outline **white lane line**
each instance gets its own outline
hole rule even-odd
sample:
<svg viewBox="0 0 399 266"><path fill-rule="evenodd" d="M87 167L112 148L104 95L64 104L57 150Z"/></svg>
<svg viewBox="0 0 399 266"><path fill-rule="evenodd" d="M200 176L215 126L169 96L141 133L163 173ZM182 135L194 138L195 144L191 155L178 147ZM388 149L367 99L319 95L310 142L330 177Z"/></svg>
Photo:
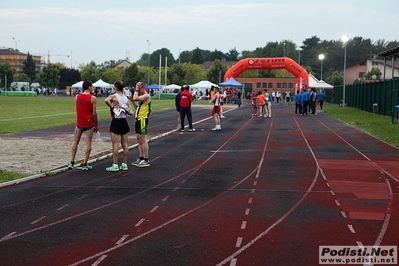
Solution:
<svg viewBox="0 0 399 266"><path fill-rule="evenodd" d="M242 237L238 237L236 243L235 247L238 247L236 248L241 247L242 242L243 238Z"/></svg>
<svg viewBox="0 0 399 266"><path fill-rule="evenodd" d="M175 187L172 191L172 192L176 192L179 188L180 187Z"/></svg>
<svg viewBox="0 0 399 266"><path fill-rule="evenodd" d="M40 218L36 220L31 222L30 224L32 225L46 218L46 216L44 216L40 217Z"/></svg>
<svg viewBox="0 0 399 266"><path fill-rule="evenodd" d="M347 216L345 212L343 211L341 211L341 215L345 218L347 218Z"/></svg>
<svg viewBox="0 0 399 266"><path fill-rule="evenodd" d="M335 200L335 202L337 206L341 206L338 200Z"/></svg>
<svg viewBox="0 0 399 266"><path fill-rule="evenodd" d="M115 244L115 245L119 245L119 244L123 243L124 239L125 241L126 239L129 235L123 235Z"/></svg>
<svg viewBox="0 0 399 266"><path fill-rule="evenodd" d="M69 206L69 204L65 204L67 205L64 205L60 207L57 209L56 210L58 211L63 209Z"/></svg>
<svg viewBox="0 0 399 266"><path fill-rule="evenodd" d="M348 224L348 227L352 234L353 232L353 234L357 232L355 230L353 226L354 225Z"/></svg>
<svg viewBox="0 0 399 266"><path fill-rule="evenodd" d="M83 195L82 196L77 199L79 200L84 198L89 195L87 194Z"/></svg>
<svg viewBox="0 0 399 266"><path fill-rule="evenodd" d="M159 207L160 206L155 206L150 212L152 213L156 211Z"/></svg>
<svg viewBox="0 0 399 266"><path fill-rule="evenodd" d="M230 265L231 266L236 266L237 260L236 258L235 258L231 260Z"/></svg>
<svg viewBox="0 0 399 266"><path fill-rule="evenodd" d="M251 194L254 194L255 193L255 189L252 189L251 192Z"/></svg>
<svg viewBox="0 0 399 266"><path fill-rule="evenodd" d="M144 218L142 219L138 222L136 223L135 227L137 227L141 225L145 220Z"/></svg>
<svg viewBox="0 0 399 266"><path fill-rule="evenodd" d="M168 196L164 197L162 200L163 202L168 201L166 200L170 197Z"/></svg>
<svg viewBox="0 0 399 266"><path fill-rule="evenodd" d="M331 190L330 189L330 193L334 196L335 196L335 192Z"/></svg>
<svg viewBox="0 0 399 266"><path fill-rule="evenodd" d="M328 182L326 184L330 189L330 186Z"/></svg>
<svg viewBox="0 0 399 266"><path fill-rule="evenodd" d="M98 260L94 262L91 266L97 266L109 255L102 255Z"/></svg>
<svg viewBox="0 0 399 266"><path fill-rule="evenodd" d="M11 237L17 233L16 231L13 232L7 235L0 239L1 241L6 240Z"/></svg>
<svg viewBox="0 0 399 266"><path fill-rule="evenodd" d="M254 181L253 185L256 186L257 185L257 181Z"/></svg>
<svg viewBox="0 0 399 266"><path fill-rule="evenodd" d="M182 180L181 184L182 183L183 184L188 180Z"/></svg>
<svg viewBox="0 0 399 266"><path fill-rule="evenodd" d="M245 215L249 215L250 209L248 208L246 208L245 213Z"/></svg>
<svg viewBox="0 0 399 266"><path fill-rule="evenodd" d="M247 221L243 221L241 225L241 229L246 229Z"/></svg>
<svg viewBox="0 0 399 266"><path fill-rule="evenodd" d="M361 241L356 241L356 244L360 247L358 248L362 248L363 250L364 246Z"/></svg>
<svg viewBox="0 0 399 266"><path fill-rule="evenodd" d="M253 199L251 198L249 198L248 203L251 204L252 204Z"/></svg>

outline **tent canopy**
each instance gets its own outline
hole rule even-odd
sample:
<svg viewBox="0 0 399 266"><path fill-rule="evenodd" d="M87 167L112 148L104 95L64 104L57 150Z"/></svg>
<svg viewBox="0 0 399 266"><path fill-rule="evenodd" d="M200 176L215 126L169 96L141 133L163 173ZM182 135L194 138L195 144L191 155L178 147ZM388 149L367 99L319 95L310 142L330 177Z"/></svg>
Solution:
<svg viewBox="0 0 399 266"><path fill-rule="evenodd" d="M221 87L226 87L243 88L244 86L244 85L240 83L233 78L232 77L230 78L224 82L220 83L217 84Z"/></svg>
<svg viewBox="0 0 399 266"><path fill-rule="evenodd" d="M83 82L84 81L80 81L76 83L71 86L71 87L76 88L82 88Z"/></svg>
<svg viewBox="0 0 399 266"><path fill-rule="evenodd" d="M159 84L150 84L152 85L148 85L147 88L148 89L159 89L161 88L157 85Z"/></svg>
<svg viewBox="0 0 399 266"><path fill-rule="evenodd" d="M100 79L94 83L93 84L94 87L107 88L113 88L113 85L105 82L101 79Z"/></svg>
<svg viewBox="0 0 399 266"><path fill-rule="evenodd" d="M163 88L168 89L173 89L171 90L176 89L181 89L181 86L175 84L171 84L166 86Z"/></svg>
<svg viewBox="0 0 399 266"><path fill-rule="evenodd" d="M321 80L316 83L312 85L310 85L311 88L322 89L331 89L335 87L331 85L322 80Z"/></svg>
<svg viewBox="0 0 399 266"><path fill-rule="evenodd" d="M199 82L188 86L190 86L190 88L195 89L210 89L212 85L213 86L217 87L218 85L213 83L209 81L207 81L203 80Z"/></svg>

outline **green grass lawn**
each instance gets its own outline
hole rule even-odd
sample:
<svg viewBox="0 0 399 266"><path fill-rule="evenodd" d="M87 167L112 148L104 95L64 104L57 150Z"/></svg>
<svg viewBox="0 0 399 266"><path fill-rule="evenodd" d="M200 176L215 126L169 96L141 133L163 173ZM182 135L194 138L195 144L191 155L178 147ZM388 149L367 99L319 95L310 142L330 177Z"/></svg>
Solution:
<svg viewBox="0 0 399 266"><path fill-rule="evenodd" d="M12 133L44 128L48 128L75 123L76 119L74 98L65 96L54 97L48 96L50 97L12 97L0 96L0 134ZM109 119L109 109L104 102L104 98L97 98L97 111L99 120L105 119ZM152 105L153 111L169 108L174 108L174 100L160 100L154 99Z"/></svg>
<svg viewBox="0 0 399 266"><path fill-rule="evenodd" d="M395 118L395 124L391 124L391 117L387 116L383 116L359 110L359 109L348 107L343 108L337 105L333 104L325 104L323 108L325 113L342 121L377 138L394 146L399 149L399 129L398 122Z"/></svg>

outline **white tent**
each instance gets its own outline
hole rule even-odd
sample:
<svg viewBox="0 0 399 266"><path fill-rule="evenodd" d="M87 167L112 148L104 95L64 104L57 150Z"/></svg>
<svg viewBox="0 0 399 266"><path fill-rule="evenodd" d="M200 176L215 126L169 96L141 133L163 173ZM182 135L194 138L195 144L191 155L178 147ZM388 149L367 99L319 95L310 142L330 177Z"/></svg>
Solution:
<svg viewBox="0 0 399 266"><path fill-rule="evenodd" d="M212 85L213 86L218 87L218 85L213 83L209 81L207 81L203 80L199 82L191 85L189 85L191 89L197 89L201 90L210 89Z"/></svg>
<svg viewBox="0 0 399 266"><path fill-rule="evenodd" d="M84 81L80 81L76 83L71 86L71 87L76 88L82 88L83 82Z"/></svg>
<svg viewBox="0 0 399 266"><path fill-rule="evenodd" d="M105 82L101 79L100 79L94 83L93 84L94 87L107 88L113 88L113 85Z"/></svg>
<svg viewBox="0 0 399 266"><path fill-rule="evenodd" d="M311 88L322 89L331 89L335 87L331 85L322 80L321 80L316 83L312 85L310 85Z"/></svg>
<svg viewBox="0 0 399 266"><path fill-rule="evenodd" d="M311 74L309 74L309 80L308 78L309 83L309 87L313 87L313 85L314 85L319 81Z"/></svg>
<svg viewBox="0 0 399 266"><path fill-rule="evenodd" d="M166 86L165 85L164 89L168 89L172 90L177 89L181 89L181 86L175 84L171 84Z"/></svg>

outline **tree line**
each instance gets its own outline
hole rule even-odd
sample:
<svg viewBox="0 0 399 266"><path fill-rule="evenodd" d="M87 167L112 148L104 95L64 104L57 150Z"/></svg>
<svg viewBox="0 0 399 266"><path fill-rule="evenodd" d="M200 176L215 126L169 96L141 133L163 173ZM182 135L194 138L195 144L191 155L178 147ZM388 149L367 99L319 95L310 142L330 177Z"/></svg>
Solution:
<svg viewBox="0 0 399 266"><path fill-rule="evenodd" d="M225 53L216 49L213 51L196 48L190 51L182 51L176 59L167 47L149 53L142 54L141 58L126 68L115 68L122 60L112 60L97 64L93 61L88 64L79 66L79 70L68 68L63 64L59 63L46 65L41 71L37 71L32 56L28 53L27 58L24 62L23 73L15 79L15 72L6 61L0 62L0 77L6 76L9 84L14 81L37 82L46 87L63 89L79 81L88 79L94 81L100 78L109 83L122 79L127 86L133 86L139 80L163 85L170 84L192 84L204 79L217 83L221 82L228 67L222 61L238 61L242 59L253 57L289 57L296 61L309 72L320 78L321 74L321 63L318 57L320 53L324 55L323 63L323 79L334 85L342 85L344 77L337 71L343 69L344 57L344 45L341 40L321 40L317 35L304 40L300 47L290 40L269 42L263 47L259 47L254 50L245 50L240 53L234 47ZM384 51L399 46L399 41L373 40L360 37L353 37L346 44L347 66L363 61ZM288 77L293 76L285 70L257 70L244 72L242 77ZM208 61L214 62L212 66L208 71L201 68L201 64ZM161 73L159 73L159 59L161 55ZM381 75L376 71L365 75ZM5 87L3 82L0 87Z"/></svg>

